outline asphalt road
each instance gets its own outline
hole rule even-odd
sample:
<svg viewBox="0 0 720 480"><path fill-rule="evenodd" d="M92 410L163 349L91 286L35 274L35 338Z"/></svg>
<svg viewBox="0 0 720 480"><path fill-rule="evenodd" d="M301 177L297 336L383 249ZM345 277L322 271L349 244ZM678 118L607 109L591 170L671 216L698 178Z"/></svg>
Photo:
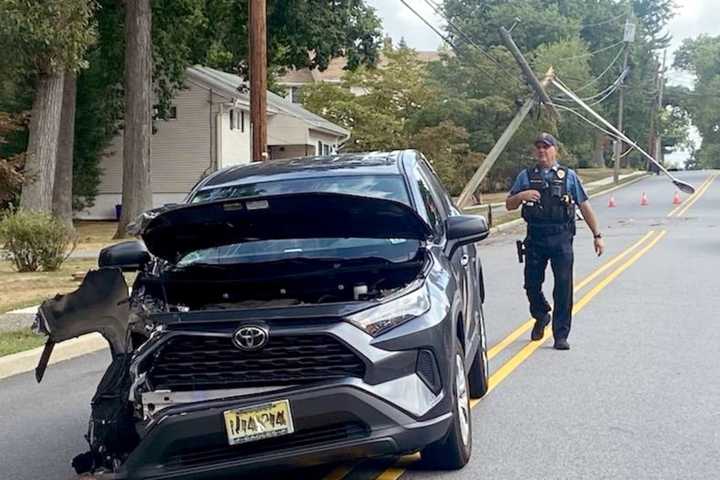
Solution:
<svg viewBox="0 0 720 480"><path fill-rule="evenodd" d="M473 407L474 450L470 465L458 472L427 472L406 458L402 467L392 467L395 458L293 473L291 478L321 478L328 474L337 479L442 479L679 478L716 478L720 463L720 333L714 315L720 247L720 179L713 183L693 201L683 194L684 204L671 215L674 187L662 177L652 177L614 193L618 208L607 208L607 196L592 200L604 230L607 254L598 260L593 253L591 236L581 223L576 241L576 285L583 284L576 292L576 309L569 353L528 342L529 331L521 331L517 338L507 338L529 319L522 284L522 267L516 262L514 241L522 235L521 229L496 235L482 246L487 295L488 344L493 347L491 392ZM74 477L68 461L83 448L91 395L109 360L103 352L49 367L44 383L38 387L29 373L0 381L0 480L30 479L67 480ZM687 172L678 176L700 187L714 172ZM641 208L639 204L641 192L647 193L650 205ZM600 269L589 282L582 280ZM552 280L545 284L549 294Z"/></svg>

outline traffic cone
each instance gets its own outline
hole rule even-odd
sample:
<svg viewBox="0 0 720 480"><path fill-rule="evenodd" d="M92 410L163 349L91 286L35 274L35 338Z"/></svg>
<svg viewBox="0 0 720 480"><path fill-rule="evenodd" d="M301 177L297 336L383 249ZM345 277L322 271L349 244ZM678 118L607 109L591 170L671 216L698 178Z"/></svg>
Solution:
<svg viewBox="0 0 720 480"><path fill-rule="evenodd" d="M672 205L678 205L682 203L682 200L680 196L679 191L676 191L675 195L674 195L672 203L674 204Z"/></svg>
<svg viewBox="0 0 720 480"><path fill-rule="evenodd" d="M643 192L641 196L640 205L643 206L647 206L649 205L649 201L647 196L645 192Z"/></svg>
<svg viewBox="0 0 720 480"><path fill-rule="evenodd" d="M611 195L609 199L608 206L610 208L614 208L617 206L616 202L614 198L615 197Z"/></svg>

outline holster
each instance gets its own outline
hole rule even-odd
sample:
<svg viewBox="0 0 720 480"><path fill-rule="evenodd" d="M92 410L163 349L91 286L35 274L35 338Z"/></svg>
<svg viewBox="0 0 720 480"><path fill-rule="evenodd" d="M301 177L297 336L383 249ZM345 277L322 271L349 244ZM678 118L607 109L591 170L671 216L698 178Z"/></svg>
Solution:
<svg viewBox="0 0 720 480"><path fill-rule="evenodd" d="M517 250L518 260L520 264L524 263L524 258L526 254L526 248L524 242L520 240L516 241L516 246Z"/></svg>

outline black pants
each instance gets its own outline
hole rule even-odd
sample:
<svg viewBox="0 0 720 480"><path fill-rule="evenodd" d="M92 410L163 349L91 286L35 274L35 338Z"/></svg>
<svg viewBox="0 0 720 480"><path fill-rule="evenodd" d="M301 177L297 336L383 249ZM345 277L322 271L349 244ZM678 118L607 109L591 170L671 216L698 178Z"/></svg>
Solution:
<svg viewBox="0 0 720 480"><path fill-rule="evenodd" d="M553 334L555 339L567 338L570 332L573 303L573 265L574 261L573 244L573 235L570 231L542 237L527 237L526 242L525 287L530 305L530 313L536 319L543 319L551 309L543 293L542 288L548 261L550 261L555 281L553 293L554 305L552 319Z"/></svg>

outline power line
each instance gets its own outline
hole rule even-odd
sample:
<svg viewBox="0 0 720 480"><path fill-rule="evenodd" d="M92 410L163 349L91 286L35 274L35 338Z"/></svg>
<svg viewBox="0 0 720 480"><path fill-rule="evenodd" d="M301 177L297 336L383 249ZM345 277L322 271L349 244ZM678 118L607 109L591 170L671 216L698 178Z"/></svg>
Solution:
<svg viewBox="0 0 720 480"><path fill-rule="evenodd" d="M581 92L585 90L605 76L617 62L620 58L624 52L624 48L619 48L617 53L611 62L605 69L605 70L593 79L586 84L578 88L575 92Z"/></svg>
<svg viewBox="0 0 720 480"><path fill-rule="evenodd" d="M462 56L462 51L454 44L452 40L441 32L416 10L408 4L406 0L400 0L401 3L407 8L437 35L451 47L455 51L460 59ZM472 66L481 70L492 79L493 83L501 89L507 89L507 85L501 85L493 74L481 66L474 63ZM497 68L501 70L508 75L511 75L501 67L500 63L478 46L474 45L473 46L478 49L484 54L489 56L494 62Z"/></svg>
<svg viewBox="0 0 720 480"><path fill-rule="evenodd" d="M601 131L613 139L618 139L617 135L600 126L572 108L562 105L554 105L558 108L572 113L590 125Z"/></svg>
<svg viewBox="0 0 720 480"><path fill-rule="evenodd" d="M446 21L448 25L468 43L480 52L494 64L498 70L502 72L510 78L514 80L515 76L508 71L497 58L493 56L446 16L442 11L438 5L431 0L424 0L430 6L436 14Z"/></svg>
<svg viewBox="0 0 720 480"><path fill-rule="evenodd" d="M603 97L598 101L595 102L591 105L596 105L603 102L605 100L617 90L622 84L626 75L627 75L627 71L624 71L613 83L600 92L596 94L589 97L580 98L582 101L586 102L594 100L598 98ZM554 98L555 100L568 102L572 103L572 100L562 95Z"/></svg>
<svg viewBox="0 0 720 480"><path fill-rule="evenodd" d="M626 17L626 16L625 12L614 17L601 21L595 23L581 24L580 27L581 29L594 27L604 25L615 22L616 21L622 18Z"/></svg>
<svg viewBox="0 0 720 480"><path fill-rule="evenodd" d="M620 41L597 50L583 54L569 57L563 58L556 60L556 62L560 62L579 59L588 58L616 47L624 43L624 40L620 40Z"/></svg>

